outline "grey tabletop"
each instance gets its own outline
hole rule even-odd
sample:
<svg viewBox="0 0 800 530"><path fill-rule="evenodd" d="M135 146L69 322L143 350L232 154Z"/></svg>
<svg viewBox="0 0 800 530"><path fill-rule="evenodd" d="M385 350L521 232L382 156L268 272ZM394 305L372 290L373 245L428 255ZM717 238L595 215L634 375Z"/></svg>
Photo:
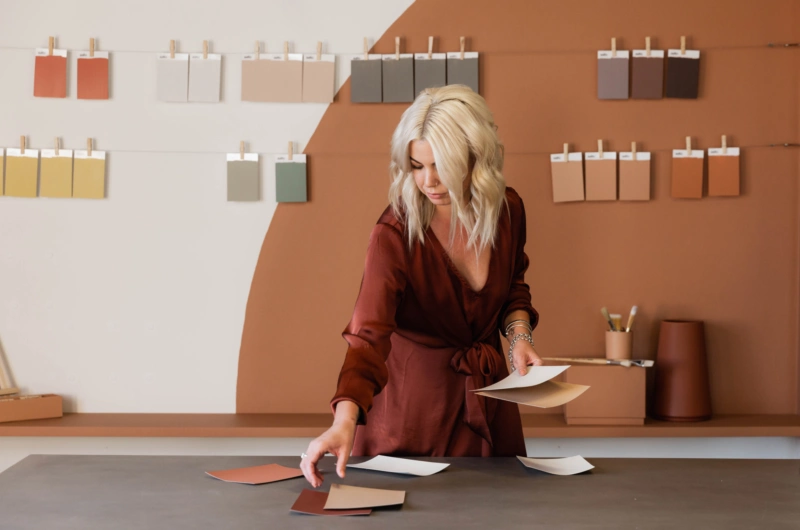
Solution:
<svg viewBox="0 0 800 530"><path fill-rule="evenodd" d="M370 517L321 517L293 514L289 510L303 488L309 487L303 478L257 486L226 483L207 476L204 471L276 463L296 467L300 459L293 457L88 456L32 455L0 474L0 526L3 530L42 529L138 529L375 528L385 529L400 528L552 528L567 529L612 528L796 529L800 527L800 460L757 460L588 459L597 467L587 474L563 477L529 470L512 458L462 458L422 459L452 463L444 472L428 477L413 477L350 469L343 481L333 473L333 458L326 458L322 468L327 471L321 491L327 491L332 483L408 491L402 508L374 510Z"/></svg>

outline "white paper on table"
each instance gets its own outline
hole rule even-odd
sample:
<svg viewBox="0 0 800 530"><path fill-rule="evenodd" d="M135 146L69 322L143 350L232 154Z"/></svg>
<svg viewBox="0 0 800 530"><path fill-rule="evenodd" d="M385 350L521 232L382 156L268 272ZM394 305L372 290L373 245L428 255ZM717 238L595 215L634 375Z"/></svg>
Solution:
<svg viewBox="0 0 800 530"><path fill-rule="evenodd" d="M332 484L330 490L324 509L328 510L333 509L353 509L368 508L399 505L403 504L405 499L405 491L390 490L349 486L338 484Z"/></svg>
<svg viewBox="0 0 800 530"><path fill-rule="evenodd" d="M579 455L565 458L550 458L544 459L521 457L516 457L527 467L551 474L564 476L582 473L590 470L595 467Z"/></svg>
<svg viewBox="0 0 800 530"><path fill-rule="evenodd" d="M560 366L529 366L526 375L520 376L517 369L507 377L500 381L492 385L474 391L489 391L536 386L541 384L554 378L562 373L570 367L570 365L564 365Z"/></svg>
<svg viewBox="0 0 800 530"><path fill-rule="evenodd" d="M548 381L537 386L480 392L478 394L484 396L502 400L514 402L519 404L541 408L549 408L563 405L578 397L590 387L590 386Z"/></svg>
<svg viewBox="0 0 800 530"><path fill-rule="evenodd" d="M346 467L391 473L403 474L419 476L429 476L438 473L446 468L451 464L445 463L439 463L414 460L379 455L365 462L358 464L348 464Z"/></svg>

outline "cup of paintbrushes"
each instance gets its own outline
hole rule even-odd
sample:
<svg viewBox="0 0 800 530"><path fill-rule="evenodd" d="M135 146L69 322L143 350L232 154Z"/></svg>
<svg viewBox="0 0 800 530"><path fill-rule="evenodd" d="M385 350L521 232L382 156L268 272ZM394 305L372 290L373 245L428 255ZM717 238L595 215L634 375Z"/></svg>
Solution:
<svg viewBox="0 0 800 530"><path fill-rule="evenodd" d="M610 329L606 332L605 339L606 359L627 360L632 358L632 344L633 340L632 325L638 307L634 306L629 317L627 325L623 327L622 322L622 315L618 314L609 314L605 307L601 309L601 312L608 323Z"/></svg>

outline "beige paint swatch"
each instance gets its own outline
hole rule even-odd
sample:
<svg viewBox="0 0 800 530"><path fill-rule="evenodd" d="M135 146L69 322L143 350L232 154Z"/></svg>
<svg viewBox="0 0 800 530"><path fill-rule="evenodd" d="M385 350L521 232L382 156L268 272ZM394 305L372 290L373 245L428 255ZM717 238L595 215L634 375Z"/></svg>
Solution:
<svg viewBox="0 0 800 530"><path fill-rule="evenodd" d="M563 476L572 475L587 472L595 467L580 456L575 456L563 458L547 458L543 459L537 458L532 458L517 456L522 464L529 468L534 469L555 475L561 475Z"/></svg>
<svg viewBox="0 0 800 530"><path fill-rule="evenodd" d="M479 395L539 408L549 408L563 405L578 397L589 388L589 386L549 381L536 386L493 391L477 392Z"/></svg>
<svg viewBox="0 0 800 530"><path fill-rule="evenodd" d="M302 102L303 90L303 54L289 54L286 61L283 54L262 55L257 59L252 55L246 55L242 63L242 100L257 102Z"/></svg>
<svg viewBox="0 0 800 530"><path fill-rule="evenodd" d="M164 102L188 102L189 65L189 54L183 53L176 53L172 59L169 53L162 53L157 55L157 100Z"/></svg>
<svg viewBox="0 0 800 530"><path fill-rule="evenodd" d="M208 54L206 59L202 53L190 54L189 73L188 96L188 102L197 102L216 103L220 101L221 83L221 75L222 57L218 54Z"/></svg>
<svg viewBox="0 0 800 530"><path fill-rule="evenodd" d="M551 171L553 190L553 199L555 203L566 202L581 201L585 200L584 187L583 158L581 153L569 153L567 160L563 154L551 154Z"/></svg>
<svg viewBox="0 0 800 530"><path fill-rule="evenodd" d="M215 471L207 471L206 474L217 479L227 482L254 485L276 482L303 476L303 472L297 468L291 468L275 464L266 465Z"/></svg>
<svg viewBox="0 0 800 530"><path fill-rule="evenodd" d="M60 149L57 157L54 149L41 150L40 187L40 197L63 198L67 198L72 197L73 171L73 154L72 150Z"/></svg>
<svg viewBox="0 0 800 530"><path fill-rule="evenodd" d="M227 201L260 201L260 188L259 157L257 153L245 153L243 159L240 153L229 153L226 155L227 165Z"/></svg>
<svg viewBox="0 0 800 530"><path fill-rule="evenodd" d="M450 464L446 463L431 462L423 461L379 455L367 461L357 464L348 464L347 467L359 469L391 473L419 476L429 476L442 471L447 468Z"/></svg>
<svg viewBox="0 0 800 530"><path fill-rule="evenodd" d="M718 197L740 196L740 152L739 148L727 148L724 154L722 148L709 149L708 168L708 195Z"/></svg>
<svg viewBox="0 0 800 530"><path fill-rule="evenodd" d="M599 153L585 153L585 188L587 201L613 201L617 199L617 152L607 152Z"/></svg>
<svg viewBox="0 0 800 530"><path fill-rule="evenodd" d="M304 56L303 64L302 87L302 102L325 103L333 103L335 87L335 55L331 54L322 54L318 61L315 54L308 54Z"/></svg>
<svg viewBox="0 0 800 530"><path fill-rule="evenodd" d="M683 198L698 199L702 198L703 192L704 156L704 150L693 150L689 152L685 150L673 150L671 181L671 196L674 198Z"/></svg>
<svg viewBox="0 0 800 530"><path fill-rule="evenodd" d="M563 365L559 366L534 366L528 367L527 373L522 377L517 369L508 376L495 384L476 390L477 391L487 391L502 390L516 388L521 388L539 385L556 377L568 369L570 365Z"/></svg>
<svg viewBox="0 0 800 530"><path fill-rule="evenodd" d="M90 157L86 151L75 151L74 156L73 197L77 198L100 199L105 198L105 179L106 153L103 151L93 151Z"/></svg>
<svg viewBox="0 0 800 530"><path fill-rule="evenodd" d="M631 152L620 153L619 172L619 199L623 201L645 201L650 200L651 190L650 191L651 171L651 153L647 152L637 153L635 155Z"/></svg>
<svg viewBox="0 0 800 530"><path fill-rule="evenodd" d="M391 490L357 487L338 484L332 484L330 490L324 509L329 510L370 508L400 505L404 503L405 497L405 491Z"/></svg>
<svg viewBox="0 0 800 530"><path fill-rule="evenodd" d="M8 148L6 157L5 196L32 198L37 197L37 183L39 155L39 150L26 149L24 153L17 149Z"/></svg>

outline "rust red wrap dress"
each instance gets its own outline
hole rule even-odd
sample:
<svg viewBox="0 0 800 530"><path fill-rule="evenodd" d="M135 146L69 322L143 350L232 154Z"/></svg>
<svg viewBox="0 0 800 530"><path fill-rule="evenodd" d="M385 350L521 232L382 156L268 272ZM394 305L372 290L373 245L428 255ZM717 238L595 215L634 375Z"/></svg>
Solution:
<svg viewBox="0 0 800 530"><path fill-rule="evenodd" d="M507 207L500 212L496 242L491 252L487 284L477 293L460 274L431 229L427 229L424 245L417 240L410 249L402 221L388 207L371 232L361 287L352 318L342 335L349 344L331 406L345 399L355 402L360 410L353 455L438 456L513 456L526 454L517 404L482 397L471 392L509 375L499 336L508 313L518 310L528 311L532 327L538 323L538 314L532 306L529 286L523 280L530 261L525 253L526 223L523 201L512 188L506 188Z"/></svg>

